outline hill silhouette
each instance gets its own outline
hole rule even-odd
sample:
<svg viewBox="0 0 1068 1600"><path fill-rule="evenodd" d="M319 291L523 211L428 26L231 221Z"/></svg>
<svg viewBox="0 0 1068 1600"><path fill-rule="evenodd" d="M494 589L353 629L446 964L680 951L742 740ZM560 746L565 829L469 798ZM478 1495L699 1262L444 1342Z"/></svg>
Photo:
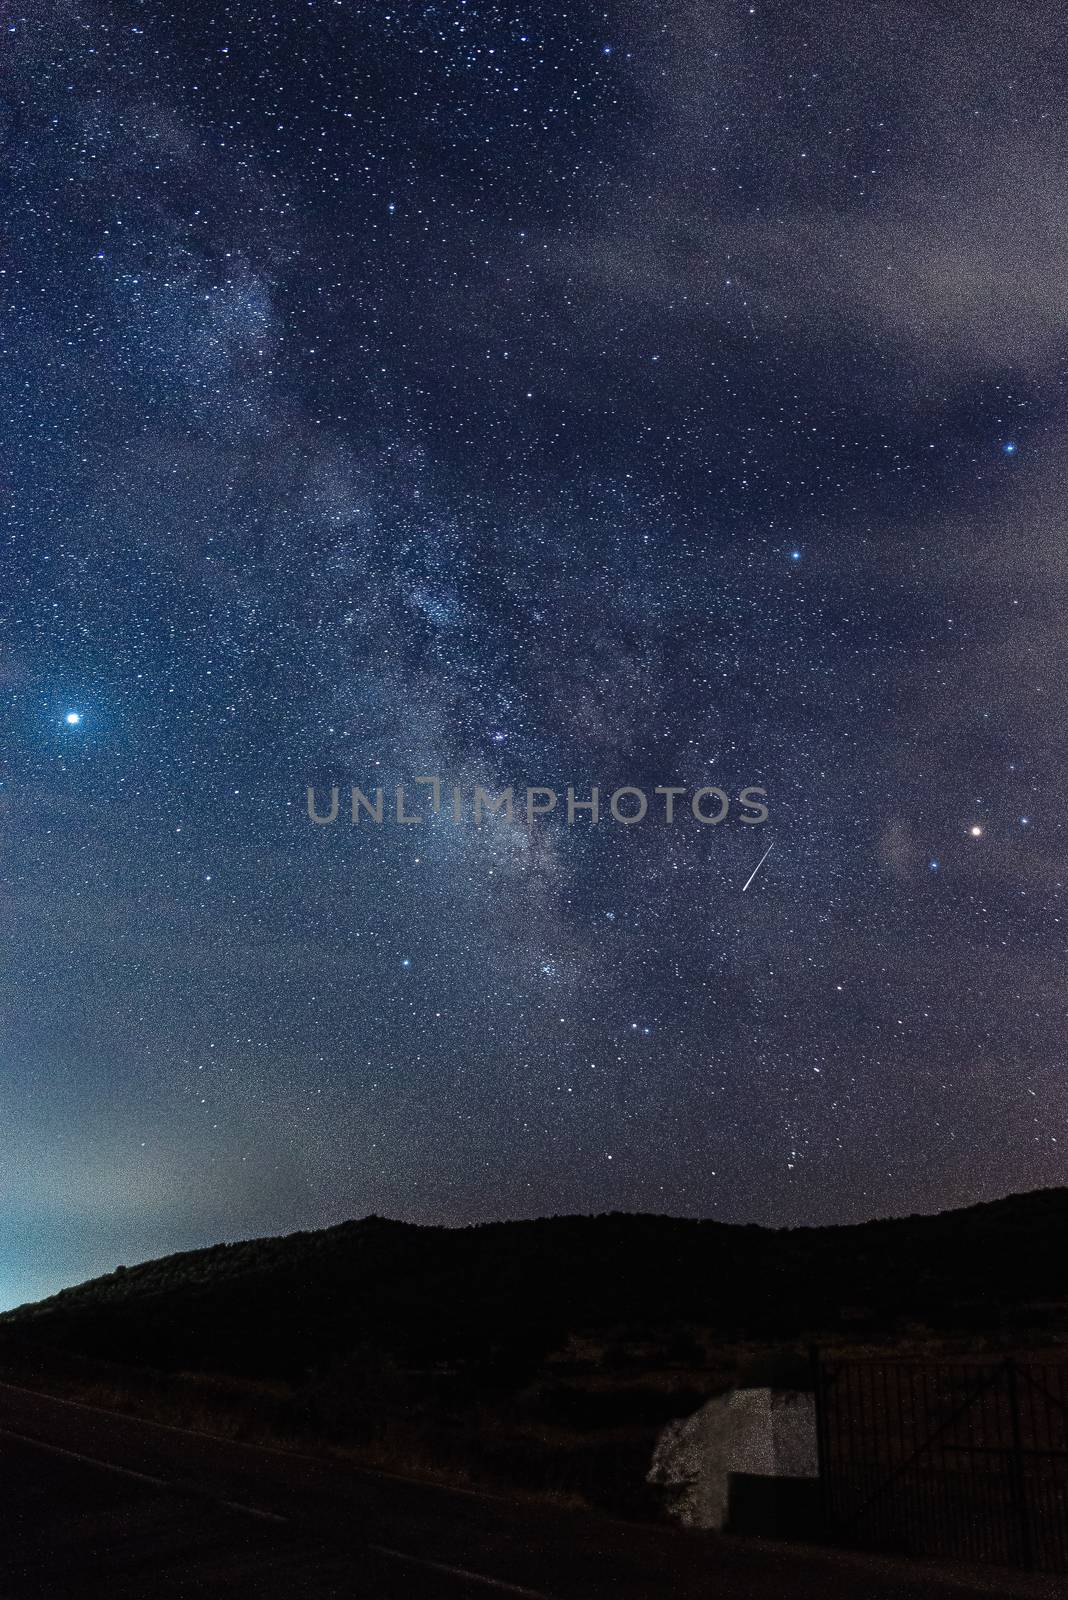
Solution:
<svg viewBox="0 0 1068 1600"><path fill-rule="evenodd" d="M669 1347L693 1328L723 1343L849 1337L888 1341L907 1329L995 1338L1063 1332L1068 1301L1068 1190L1050 1188L956 1211L846 1226L785 1230L640 1214L556 1217L449 1229L370 1217L329 1228L181 1253L109 1274L0 1317L0 1337L127 1364L262 1378L296 1379L361 1351L407 1367L462 1367L519 1374L577 1338L593 1336Z"/></svg>

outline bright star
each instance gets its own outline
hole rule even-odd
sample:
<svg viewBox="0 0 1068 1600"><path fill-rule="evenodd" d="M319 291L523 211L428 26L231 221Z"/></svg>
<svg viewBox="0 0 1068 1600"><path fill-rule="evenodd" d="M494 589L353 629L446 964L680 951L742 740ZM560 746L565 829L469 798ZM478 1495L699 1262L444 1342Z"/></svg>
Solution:
<svg viewBox="0 0 1068 1600"><path fill-rule="evenodd" d="M969 830L971 837L978 838L982 836L983 830L980 825L973 825Z"/></svg>
<svg viewBox="0 0 1068 1600"><path fill-rule="evenodd" d="M1004 454L1009 455L1015 454L1017 450L1017 444L1013 441L1006 441L1002 446L1002 450Z"/></svg>
<svg viewBox="0 0 1068 1600"><path fill-rule="evenodd" d="M75 711L71 711L66 714L65 720L68 725L73 726L80 724L81 720L81 714Z"/></svg>
<svg viewBox="0 0 1068 1600"><path fill-rule="evenodd" d="M799 561L801 558L801 551L796 549L790 552L790 557L792 561Z"/></svg>

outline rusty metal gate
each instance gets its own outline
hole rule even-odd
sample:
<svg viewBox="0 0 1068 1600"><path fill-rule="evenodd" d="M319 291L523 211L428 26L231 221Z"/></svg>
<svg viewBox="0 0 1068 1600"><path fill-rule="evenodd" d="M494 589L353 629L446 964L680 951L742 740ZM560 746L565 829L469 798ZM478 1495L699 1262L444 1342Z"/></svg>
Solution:
<svg viewBox="0 0 1068 1600"><path fill-rule="evenodd" d="M816 1418L825 1533L837 1542L875 1549L989 1562L1047 1572L1068 1572L1068 1364L1009 1359L955 1362L839 1360L818 1357L815 1363Z"/></svg>

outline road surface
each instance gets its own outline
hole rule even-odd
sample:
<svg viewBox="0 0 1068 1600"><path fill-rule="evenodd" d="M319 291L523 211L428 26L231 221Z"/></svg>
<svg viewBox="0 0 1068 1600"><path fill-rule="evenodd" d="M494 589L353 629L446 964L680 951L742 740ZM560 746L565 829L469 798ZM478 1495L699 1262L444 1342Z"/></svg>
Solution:
<svg viewBox="0 0 1068 1600"><path fill-rule="evenodd" d="M634 1524L511 1498L444 1488L174 1429L0 1384L0 1600L184 1600L216 1595L236 1600L488 1600L512 1595L537 1600L849 1600L945 1600L984 1595L1055 1598L1065 1592L1054 1580L952 1578L942 1570Z"/></svg>

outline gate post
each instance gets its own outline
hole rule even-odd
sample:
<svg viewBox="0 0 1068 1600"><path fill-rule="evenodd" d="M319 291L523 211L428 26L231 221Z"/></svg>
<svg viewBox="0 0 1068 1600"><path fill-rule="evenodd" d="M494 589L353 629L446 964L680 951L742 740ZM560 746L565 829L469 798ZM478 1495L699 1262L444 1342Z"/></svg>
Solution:
<svg viewBox="0 0 1068 1600"><path fill-rule="evenodd" d="M818 1484L819 1513L821 1524L819 1535L822 1540L828 1537L831 1525L829 1466L827 1444L828 1438L827 1427L825 1375L819 1347L813 1344L809 1350L816 1428L816 1460Z"/></svg>
<svg viewBox="0 0 1068 1600"><path fill-rule="evenodd" d="M1010 1480L1012 1498L1016 1517L1019 1546L1019 1563L1025 1570L1034 1570L1034 1552L1032 1540L1025 1457L1020 1416L1018 1385L1018 1371L1015 1359L1010 1357L1004 1363L1009 1404L1011 1431Z"/></svg>

